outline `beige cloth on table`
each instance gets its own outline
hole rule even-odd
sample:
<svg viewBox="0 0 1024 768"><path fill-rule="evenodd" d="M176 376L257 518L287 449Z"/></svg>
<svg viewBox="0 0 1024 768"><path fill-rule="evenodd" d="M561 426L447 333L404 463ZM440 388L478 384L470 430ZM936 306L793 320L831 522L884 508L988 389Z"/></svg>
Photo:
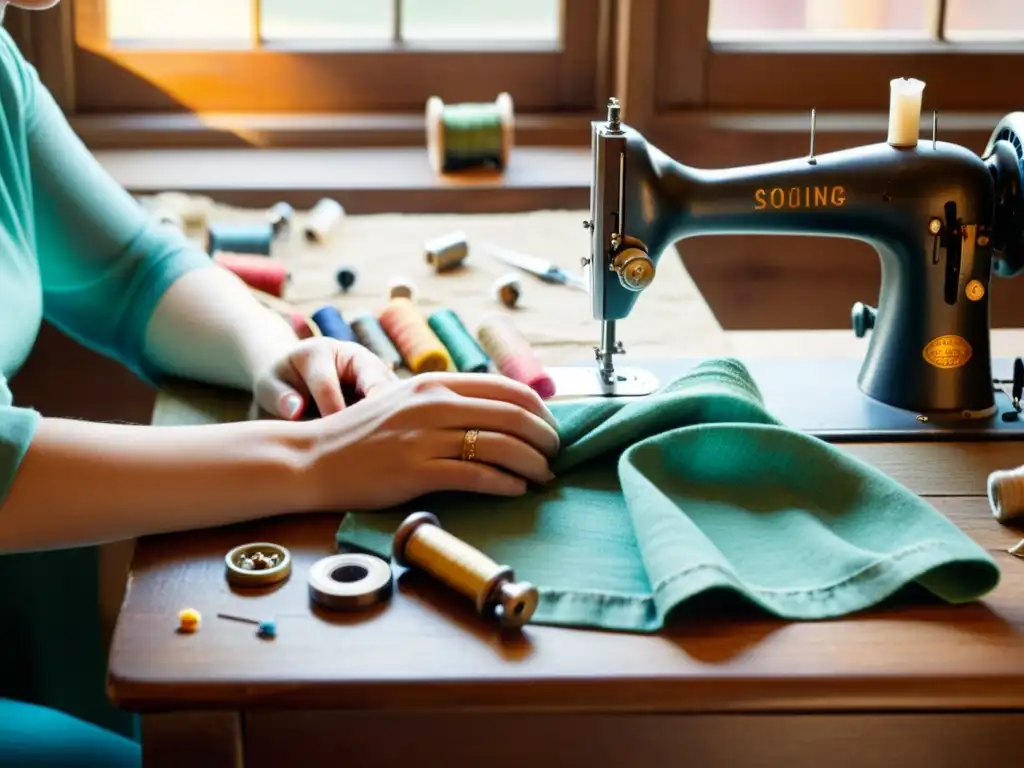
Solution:
<svg viewBox="0 0 1024 768"><path fill-rule="evenodd" d="M415 290L414 298L425 315L445 306L456 312L472 333L486 312L506 312L546 365L594 361L594 347L600 343L600 323L592 318L589 295L573 288L545 284L528 273L519 273L522 295L516 309L506 309L493 295L492 286L500 276L519 271L493 258L482 246L486 243L536 256L581 274L580 258L588 255L588 233L582 224L587 215L585 211L541 211L505 214L390 214L343 216L323 244L306 243L302 231L307 212L298 212L289 238L275 243L271 257L287 265L292 276L283 298L308 314L331 303L348 319L360 311L379 311L386 302L389 282L398 276L410 280ZM630 360L720 355L728 348L723 331L673 248L663 255L653 284L641 294L630 317L618 322L618 335L627 351L618 364L625 365ZM211 223L265 221L266 211L230 208L201 197L188 197L171 193L148 199L147 206L159 203L185 215L186 221L197 213ZM426 259L425 242L458 230L465 232L470 250L462 268L438 275ZM358 272L356 282L346 294L339 289L334 273L345 264ZM185 230L205 248L205 230L200 226Z"/></svg>

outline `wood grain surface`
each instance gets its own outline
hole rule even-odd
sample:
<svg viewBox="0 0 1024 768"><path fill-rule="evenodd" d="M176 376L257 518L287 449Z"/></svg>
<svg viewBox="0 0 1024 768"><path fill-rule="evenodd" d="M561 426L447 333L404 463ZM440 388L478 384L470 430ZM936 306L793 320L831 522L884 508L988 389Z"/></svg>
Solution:
<svg viewBox="0 0 1024 768"><path fill-rule="evenodd" d="M984 480L992 469L1024 464L1024 442L1002 444L856 444L842 447L923 495L994 556L1004 573L999 587L981 602L952 608L920 595L842 620L786 623L743 610L715 616L696 602L667 633L649 636L531 626L519 637L504 636L460 597L415 574L402 575L391 603L361 615L335 616L309 606L305 574L316 559L333 553L339 515L323 514L277 519L209 531L149 538L139 543L111 654L110 693L121 705L144 712L215 708L291 708L407 712L434 710L525 710L735 713L805 711L1014 709L1024 707L1024 562L1006 552L1024 533L995 522L984 496ZM289 547L295 557L293 577L275 589L243 594L226 585L222 557L235 544L268 539ZM251 412L247 398L231 398L207 388L190 386L162 394L154 422L164 424L247 418ZM272 643L258 640L248 626L216 620L217 611L277 619L279 635ZM177 611L192 605L206 617L202 631L189 637L175 633Z"/></svg>

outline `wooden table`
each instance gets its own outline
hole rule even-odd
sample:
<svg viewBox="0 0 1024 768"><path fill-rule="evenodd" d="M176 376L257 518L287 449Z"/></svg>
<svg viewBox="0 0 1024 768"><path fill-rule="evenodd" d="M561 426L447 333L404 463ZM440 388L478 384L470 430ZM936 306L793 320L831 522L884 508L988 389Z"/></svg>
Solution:
<svg viewBox="0 0 1024 768"><path fill-rule="evenodd" d="M934 604L884 608L839 621L787 623L752 615L702 616L655 637L530 626L521 639L507 640L444 587L403 576L389 605L364 615L336 617L309 608L305 570L316 560L333 552L337 515L294 517L201 532L148 538L139 542L112 647L109 692L120 705L142 712L146 765L241 766L373 765L530 766L958 766L1020 760L1024 727L1024 562L1006 552L1024 533L995 522L984 494L989 471L1024 464L1024 442L990 443L845 444L843 449L873 464L926 498L992 554L1004 573L999 587L981 602L957 608ZM289 546L295 557L293 577L279 589L254 597L233 593L223 578L223 554L238 543L269 539ZM160 424L248 418L249 403L206 388L192 387L161 394L153 420ZM740 351L836 349L817 334L738 336ZM214 619L216 612L277 617L279 635L272 643L256 640L249 626ZM199 634L175 634L177 611L193 605L207 617ZM1021 333L1005 334L994 342L996 356L1020 349Z"/></svg>

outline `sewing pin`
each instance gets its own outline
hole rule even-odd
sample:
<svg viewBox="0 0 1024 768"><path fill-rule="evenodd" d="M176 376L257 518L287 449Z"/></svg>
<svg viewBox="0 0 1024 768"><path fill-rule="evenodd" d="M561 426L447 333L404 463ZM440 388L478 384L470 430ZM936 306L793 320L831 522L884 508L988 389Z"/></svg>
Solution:
<svg viewBox="0 0 1024 768"><path fill-rule="evenodd" d="M218 618L250 624L257 626L257 635L264 638L271 638L276 636L276 624L272 621L259 621L254 619L222 613L217 613Z"/></svg>
<svg viewBox="0 0 1024 768"><path fill-rule="evenodd" d="M809 164L815 165L816 163L814 144L816 127L816 109L812 108L811 113L810 142L810 148L808 160Z"/></svg>
<svg viewBox="0 0 1024 768"><path fill-rule="evenodd" d="M932 138L933 150L937 149L936 148L937 134L937 110L933 110L932 131Z"/></svg>

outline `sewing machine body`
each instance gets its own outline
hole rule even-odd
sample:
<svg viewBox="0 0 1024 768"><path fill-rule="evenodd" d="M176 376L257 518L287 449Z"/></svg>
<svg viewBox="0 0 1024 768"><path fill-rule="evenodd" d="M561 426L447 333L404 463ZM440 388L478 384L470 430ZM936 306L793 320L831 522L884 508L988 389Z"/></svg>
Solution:
<svg viewBox="0 0 1024 768"><path fill-rule="evenodd" d="M1015 129L1024 125L1024 115L1009 115L997 128L983 157L957 144L932 140L901 147L881 142L814 156L805 157L735 168L709 170L686 167L646 141L641 134L619 121L617 104L612 100L607 121L592 123L593 176L591 193L589 274L592 315L603 324L597 372L604 395L640 394L652 381L643 371L614 369L613 357L623 351L615 333L615 321L626 318L652 279L661 255L681 240L705 235L768 234L853 238L871 244L881 260L881 282L877 309L861 309L862 333L871 330L868 348L856 379L861 395L918 423L995 419L1011 430L1019 427L997 416L1003 408L994 385L990 350L989 289L992 275L1015 276L1024 266L1021 232L1021 144ZM822 258L828 258L828 245L823 243Z"/></svg>

